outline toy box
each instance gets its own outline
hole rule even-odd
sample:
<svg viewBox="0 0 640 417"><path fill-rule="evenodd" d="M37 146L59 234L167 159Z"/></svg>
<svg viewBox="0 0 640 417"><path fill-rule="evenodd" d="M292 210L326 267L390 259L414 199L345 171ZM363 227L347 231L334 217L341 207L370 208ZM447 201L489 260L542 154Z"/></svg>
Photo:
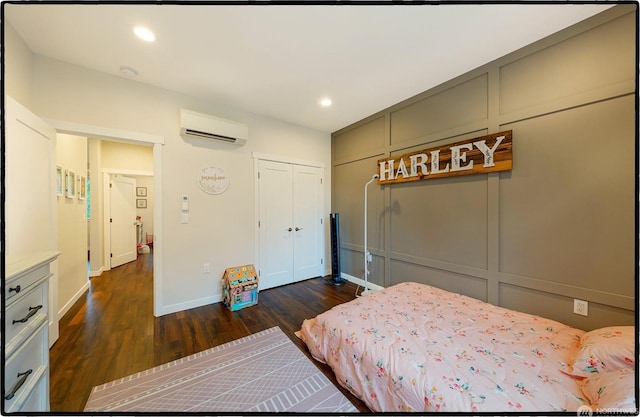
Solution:
<svg viewBox="0 0 640 417"><path fill-rule="evenodd" d="M222 278L222 283L223 303L232 311L240 310L239 309L257 304L258 298L258 284L259 280L254 265L244 265L235 267L227 268Z"/></svg>

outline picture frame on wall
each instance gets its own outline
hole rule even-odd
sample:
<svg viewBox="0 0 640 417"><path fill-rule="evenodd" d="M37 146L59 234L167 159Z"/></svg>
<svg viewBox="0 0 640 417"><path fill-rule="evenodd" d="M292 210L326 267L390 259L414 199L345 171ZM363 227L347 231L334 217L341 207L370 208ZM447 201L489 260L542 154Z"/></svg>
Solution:
<svg viewBox="0 0 640 417"><path fill-rule="evenodd" d="M146 197L147 195L147 187L136 187L136 196L139 197Z"/></svg>
<svg viewBox="0 0 640 417"><path fill-rule="evenodd" d="M75 198L76 186L76 175L74 171L70 170L66 170L65 173L65 197L71 199Z"/></svg>
<svg viewBox="0 0 640 417"><path fill-rule="evenodd" d="M84 176L79 176L78 181L78 199L83 200L87 199L86 198L86 177Z"/></svg>
<svg viewBox="0 0 640 417"><path fill-rule="evenodd" d="M57 164L56 169L56 196L62 196L63 194L63 182L64 184L63 175L63 168Z"/></svg>
<svg viewBox="0 0 640 417"><path fill-rule="evenodd" d="M136 208L147 208L147 200L145 199L136 199Z"/></svg>

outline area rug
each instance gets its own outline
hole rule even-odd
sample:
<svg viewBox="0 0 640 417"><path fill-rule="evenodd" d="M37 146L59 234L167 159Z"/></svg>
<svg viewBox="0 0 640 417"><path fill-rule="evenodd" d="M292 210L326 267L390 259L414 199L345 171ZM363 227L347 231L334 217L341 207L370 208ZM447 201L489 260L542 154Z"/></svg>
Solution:
<svg viewBox="0 0 640 417"><path fill-rule="evenodd" d="M297 347L277 326L269 329L118 380L94 387L85 407L85 412L295 412L328 413L358 412L352 404Z"/></svg>

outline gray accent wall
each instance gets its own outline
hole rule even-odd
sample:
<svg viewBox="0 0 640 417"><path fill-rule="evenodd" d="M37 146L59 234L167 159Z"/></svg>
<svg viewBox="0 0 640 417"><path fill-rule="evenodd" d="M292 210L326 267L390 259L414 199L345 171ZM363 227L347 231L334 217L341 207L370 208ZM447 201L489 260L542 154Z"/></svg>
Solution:
<svg viewBox="0 0 640 417"><path fill-rule="evenodd" d="M513 169L509 171L384 185L370 184L368 192L368 249L373 253L369 281L385 287L401 282L416 281L453 291L509 308L548 317L587 330L608 325L634 325L636 304L636 208L637 202L636 173L636 4L623 4L382 111L332 134L332 211L340 213L342 273L358 278L363 278L364 185L377 171L377 160L507 130L513 130ZM573 313L573 299L589 301L589 315L584 317Z"/></svg>

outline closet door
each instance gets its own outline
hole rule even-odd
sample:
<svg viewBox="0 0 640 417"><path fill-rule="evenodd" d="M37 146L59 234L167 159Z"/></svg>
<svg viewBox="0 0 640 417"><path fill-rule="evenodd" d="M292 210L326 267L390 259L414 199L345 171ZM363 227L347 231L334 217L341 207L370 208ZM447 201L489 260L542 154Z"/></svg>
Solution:
<svg viewBox="0 0 640 417"><path fill-rule="evenodd" d="M259 254L260 286L261 290L291 283L293 275L293 211L292 165L288 164L260 160L258 185L259 189Z"/></svg>
<svg viewBox="0 0 640 417"><path fill-rule="evenodd" d="M322 219L322 169L318 168L279 162L260 160L258 166L259 224L258 223L260 288L262 290L321 275L323 267L324 227Z"/></svg>
<svg viewBox="0 0 640 417"><path fill-rule="evenodd" d="M293 201L294 233L294 275L293 280L298 281L321 275L323 253L320 246L323 242L322 233L323 229L322 222L322 168L294 165Z"/></svg>

